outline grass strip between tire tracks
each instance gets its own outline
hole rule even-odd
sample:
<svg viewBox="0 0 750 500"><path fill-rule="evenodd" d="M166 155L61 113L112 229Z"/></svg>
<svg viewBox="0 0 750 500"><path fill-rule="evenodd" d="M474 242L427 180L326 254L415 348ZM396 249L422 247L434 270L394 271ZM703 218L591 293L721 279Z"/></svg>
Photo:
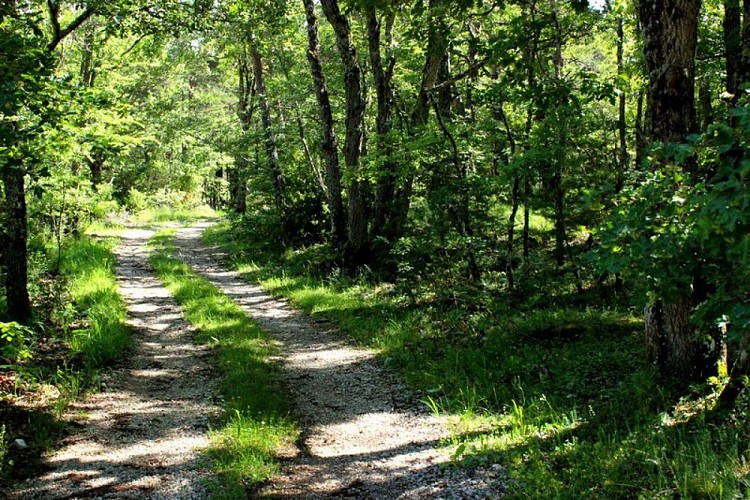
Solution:
<svg viewBox="0 0 750 500"><path fill-rule="evenodd" d="M150 260L159 277L182 307L187 320L199 330L196 341L209 344L215 351L222 374L221 388L224 399L225 415L221 424L212 433L212 443L206 453L218 477L208 485L212 498L241 498L278 471L276 457L281 449L294 441L298 434L297 428L288 416L289 410L276 375L276 369L267 359L276 350L270 339L246 314L241 308L175 256L174 230L161 230L150 241L152 252Z"/></svg>

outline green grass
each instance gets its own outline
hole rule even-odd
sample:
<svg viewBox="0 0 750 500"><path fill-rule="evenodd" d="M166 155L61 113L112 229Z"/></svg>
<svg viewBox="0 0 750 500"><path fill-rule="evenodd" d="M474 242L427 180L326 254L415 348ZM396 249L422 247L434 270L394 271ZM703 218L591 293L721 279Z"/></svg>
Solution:
<svg viewBox="0 0 750 500"><path fill-rule="evenodd" d="M225 417L220 427L213 432L212 443L207 452L218 478L209 485L213 498L239 498L245 496L278 470L276 456L280 449L294 442L299 432L288 415L289 410L277 378L277 369L266 360L276 349L265 333L242 310L215 287L192 271L186 264L175 258L171 231L165 230L157 233L151 241L153 252L150 260L161 279L181 305L187 318L199 331L197 340L208 344L214 348L223 373L221 385L225 401Z"/></svg>
<svg viewBox="0 0 750 500"><path fill-rule="evenodd" d="M130 344L130 333L125 323L127 308L119 294L115 271L116 261L111 251L117 240L111 239L97 241L83 237L64 251L61 269L63 273L71 278L70 297L76 315L81 317L80 327L72 330L68 336L73 355L82 357L86 366L105 366L118 359L123 351Z"/></svg>
<svg viewBox="0 0 750 500"><path fill-rule="evenodd" d="M185 222L203 218L215 218L220 214L206 205L202 205L194 208L185 208L163 207L147 208L137 213L133 216L133 220L138 223L177 222Z"/></svg>
<svg viewBox="0 0 750 500"><path fill-rule="evenodd" d="M729 498L746 496L750 480L746 458L750 449L750 432L746 416L750 402L744 401L732 416L717 423L710 412L720 381L695 388L690 394L675 393L657 384L652 368L646 364L641 317L625 309L576 306L575 300L557 299L550 290L514 306L481 295L475 299L479 307L464 308L422 297L410 297L401 288L319 272L319 249L276 251L241 228L224 223L205 232L207 242L221 245L231 256L231 262L248 280L255 281L274 294L288 297L294 305L316 317L326 318L357 341L378 351L386 364L400 371L434 411L453 415L453 436L445 443L455 447L454 458L459 466L497 462L505 465L510 477L508 493L516 498Z"/></svg>

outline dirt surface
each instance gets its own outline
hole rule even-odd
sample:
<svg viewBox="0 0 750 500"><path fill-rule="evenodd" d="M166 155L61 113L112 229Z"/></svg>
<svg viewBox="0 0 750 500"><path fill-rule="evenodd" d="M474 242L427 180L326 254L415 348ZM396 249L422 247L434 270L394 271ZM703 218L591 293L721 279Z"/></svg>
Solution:
<svg viewBox="0 0 750 500"><path fill-rule="evenodd" d="M370 351L354 347L339 334L329 330L288 306L283 300L271 297L258 286L245 282L235 273L222 268L219 251L199 244L199 235L207 224L178 230L177 239L180 257L240 305L282 345L282 378L296 406L303 429L299 455L284 465L282 474L261 491L264 496L280 498L495 498L501 495L505 481L504 471L498 466L476 469L459 469L446 467L450 450L439 446L440 439L448 435L446 422L431 415L394 376L384 369Z"/></svg>
<svg viewBox="0 0 750 500"><path fill-rule="evenodd" d="M372 353L349 344L343 335L329 330L221 266L221 253L198 242L207 223L177 231L179 256L240 305L281 344L281 376L294 403L303 432L297 453L285 460L281 474L265 486L257 495L273 498L445 498L458 499L495 498L502 495L506 479L501 466L465 470L447 466L450 450L440 446L440 440L448 435L445 421L430 414L395 376L384 369ZM127 230L117 251L121 291L128 303L135 344L129 358L105 375L103 391L71 406L68 417L79 430L66 439L61 450L44 457L47 473L20 485L10 498L207 498L201 482L209 472L201 468L196 453L207 444L207 423L221 411L213 403L217 373L212 374L208 350L192 343L193 333L166 289L161 286L148 265L145 244L153 231Z"/></svg>
<svg viewBox="0 0 750 500"><path fill-rule="evenodd" d="M43 457L46 474L21 484L18 489L10 494L11 498L156 498L173 499L206 498L206 493L201 483L206 473L197 462L197 451L208 444L207 433L209 421L220 409L212 404L216 377L208 362L209 350L193 343L193 331L183 319L179 308L152 273L147 261L145 244L153 231L129 230L124 233L121 244L117 250L119 282L122 294L129 307L129 322L133 329L134 346L126 361L104 375L102 391L72 405L66 417L77 431L65 439L60 450Z"/></svg>

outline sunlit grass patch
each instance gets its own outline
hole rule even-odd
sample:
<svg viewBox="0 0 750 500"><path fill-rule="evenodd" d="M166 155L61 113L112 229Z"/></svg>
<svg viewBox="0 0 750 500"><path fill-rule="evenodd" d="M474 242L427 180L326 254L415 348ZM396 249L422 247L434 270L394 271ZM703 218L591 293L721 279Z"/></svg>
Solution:
<svg viewBox="0 0 750 500"><path fill-rule="evenodd" d="M151 242L153 252L150 260L160 278L183 308L186 317L199 331L197 339L215 348L222 373L222 387L226 413L221 426L212 433L212 445L206 452L218 477L209 486L215 498L240 498L278 470L277 455L281 448L294 442L298 434L297 428L288 416L289 410L277 378L276 368L266 360L276 349L268 337L246 314L243 310L212 285L192 271L187 264L174 258L173 231L166 230L157 232Z"/></svg>
<svg viewBox="0 0 750 500"><path fill-rule="evenodd" d="M72 244L63 254L62 271L71 277L70 296L75 309L84 319L81 327L71 330L69 340L73 353L83 357L88 364L101 366L117 359L130 342L130 333L125 323L127 310L125 304L119 294L116 278L115 259L111 252L116 243L115 239L97 240L84 238Z"/></svg>
<svg viewBox="0 0 750 500"><path fill-rule="evenodd" d="M133 215L133 220L140 223L171 222L169 221L183 222L198 219L210 219L218 217L220 213L212 209L206 205L202 205L194 208L184 208L162 207L146 208Z"/></svg>

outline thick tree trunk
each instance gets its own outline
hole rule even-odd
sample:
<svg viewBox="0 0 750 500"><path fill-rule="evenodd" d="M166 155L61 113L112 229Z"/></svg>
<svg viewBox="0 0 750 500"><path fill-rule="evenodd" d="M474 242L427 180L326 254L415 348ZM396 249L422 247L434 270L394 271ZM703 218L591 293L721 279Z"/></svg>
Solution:
<svg viewBox="0 0 750 500"><path fill-rule="evenodd" d="M8 312L11 319L23 323L30 319L32 314L28 290L27 253L27 216L25 196L25 173L21 165L6 164L3 170L3 183L5 194L4 216L5 236L4 240L7 246L5 250L6 278L6 297Z"/></svg>
<svg viewBox="0 0 750 500"><path fill-rule="evenodd" d="M320 46L318 30L318 23L313 0L303 0L307 21L309 49L307 53L311 68L311 72L316 92L321 120L322 132L322 149L326 164L326 172L325 179L326 183L333 245L337 248L341 248L345 244L347 231L341 191L341 175L339 162L337 138L335 132L329 94L320 59Z"/></svg>
<svg viewBox="0 0 750 500"><path fill-rule="evenodd" d="M278 210L283 211L285 190L283 178L279 164L277 143L272 121L265 83L262 59L254 41L250 42L250 53L256 89L261 116L261 120L264 132L265 146L269 171L271 178L274 194L275 205Z"/></svg>
<svg viewBox="0 0 750 500"><path fill-rule="evenodd" d="M644 52L649 75L647 120L651 131L651 140L681 142L695 129L694 82L699 0L640 0L640 21L644 38ZM689 319L696 300L693 293L686 289L682 294L667 301L658 301L647 308L645 315L649 360L655 364L661 376L669 378L678 383L684 384L705 374L705 368L709 361L701 356L705 351ZM697 174L695 162L687 162L685 169L694 179Z"/></svg>
<svg viewBox="0 0 750 500"><path fill-rule="evenodd" d="M699 0L640 0L640 22L643 33L645 58L649 76L649 86L647 100L648 109L647 114L651 132L651 139L657 141L682 141L694 130L696 114L694 102L695 60L697 37L698 16L700 4Z"/></svg>
<svg viewBox="0 0 750 500"><path fill-rule="evenodd" d="M368 231L367 208L364 193L365 187L363 182L356 179L360 166L364 128L364 116L365 104L362 96L361 81L361 72L348 20L341 12L337 0L320 0L323 10L336 35L337 45L342 62L346 102L346 136L344 148L344 157L347 168L353 178L347 188L348 198L348 215L347 266L352 270L366 262L368 250Z"/></svg>

